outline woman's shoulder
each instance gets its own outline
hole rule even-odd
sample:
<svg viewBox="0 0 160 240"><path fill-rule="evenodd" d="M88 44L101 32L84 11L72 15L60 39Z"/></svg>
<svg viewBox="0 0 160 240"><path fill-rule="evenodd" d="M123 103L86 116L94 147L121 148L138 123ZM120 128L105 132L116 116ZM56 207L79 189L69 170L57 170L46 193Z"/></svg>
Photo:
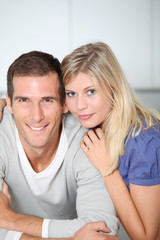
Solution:
<svg viewBox="0 0 160 240"><path fill-rule="evenodd" d="M120 167L119 165L120 172L123 178L126 178L126 181L130 182L134 184L143 185L153 185L159 183L160 183L160 163L159 165L160 159L160 126L156 125L158 126L152 127L146 130L142 128L141 132L137 135L133 136L131 135L125 147L125 154L121 157L120 158Z"/></svg>
<svg viewBox="0 0 160 240"><path fill-rule="evenodd" d="M146 130L145 125L139 133L138 134L138 130L134 132L136 133L134 134L131 133L129 138L125 145L125 151L129 151L131 149L137 148L139 147L144 150L148 144L153 142L157 144L153 146L153 147L160 144L160 125L156 125L147 129Z"/></svg>

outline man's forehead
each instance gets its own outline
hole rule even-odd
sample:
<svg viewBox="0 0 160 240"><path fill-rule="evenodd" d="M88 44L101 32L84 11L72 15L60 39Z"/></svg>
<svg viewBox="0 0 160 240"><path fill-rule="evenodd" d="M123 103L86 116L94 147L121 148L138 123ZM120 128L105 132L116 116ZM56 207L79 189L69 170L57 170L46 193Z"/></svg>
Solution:
<svg viewBox="0 0 160 240"><path fill-rule="evenodd" d="M17 75L13 77L13 83L14 85L25 84L29 86L32 85L36 84L37 85L42 85L42 83L45 87L45 85L48 86L48 82L50 82L50 87L59 85L58 77L57 73L53 73L55 72L51 73L50 73L46 75L41 76L37 75Z"/></svg>
<svg viewBox="0 0 160 240"><path fill-rule="evenodd" d="M55 72L50 72L46 74L31 74L33 73L29 74L25 74L15 73L13 77L13 80L19 78L34 78L49 77L53 77L58 80L58 74Z"/></svg>
<svg viewBox="0 0 160 240"><path fill-rule="evenodd" d="M41 96L51 96L57 94L59 95L58 88L59 90L59 85L58 76L56 73L52 73L45 76L15 76L13 79L14 93L21 93L21 95L27 95L25 94L32 96L32 95Z"/></svg>

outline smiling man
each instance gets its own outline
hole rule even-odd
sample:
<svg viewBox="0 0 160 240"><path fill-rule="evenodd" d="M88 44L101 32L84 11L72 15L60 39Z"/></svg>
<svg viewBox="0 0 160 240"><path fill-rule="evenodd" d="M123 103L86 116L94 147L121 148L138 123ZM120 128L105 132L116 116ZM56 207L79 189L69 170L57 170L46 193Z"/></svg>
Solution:
<svg viewBox="0 0 160 240"><path fill-rule="evenodd" d="M8 95L6 99L7 101L8 111L13 114L18 131L20 141L34 170L37 172L41 172L42 170L46 169L52 160L57 150L58 145L60 137L61 129L62 113L66 112L66 108L64 104L61 104L59 95L58 90L59 86L58 77L57 73L52 72L45 76L16 76L13 78L14 92L12 101Z"/></svg>
<svg viewBox="0 0 160 240"><path fill-rule="evenodd" d="M111 235L116 235L118 228L118 221L114 207L102 178L98 172L90 163L80 148L80 142L84 134L85 130L72 115L68 113L64 116L67 111L65 104L65 93L62 78L61 70L59 61L51 55L41 52L35 51L24 54L17 58L9 68L7 78L7 103L8 111L5 109L0 127L0 192L0 234L0 240L34 239L46 238L59 238L72 236L78 230L88 222L103 221L106 223ZM100 240L103 234L98 232L99 230L104 231L101 223L92 229L92 240ZM90 229L87 228L87 234L82 234L80 238L73 239L89 240ZM3 180L8 184L11 197L11 203L12 209L10 209L10 197ZM115 238L104 234L103 239L117 239Z"/></svg>

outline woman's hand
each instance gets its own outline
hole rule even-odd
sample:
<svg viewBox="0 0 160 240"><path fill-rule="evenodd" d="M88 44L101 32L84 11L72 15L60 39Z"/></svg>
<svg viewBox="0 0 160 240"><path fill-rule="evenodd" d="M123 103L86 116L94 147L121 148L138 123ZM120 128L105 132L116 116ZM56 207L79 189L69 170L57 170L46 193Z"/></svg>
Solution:
<svg viewBox="0 0 160 240"><path fill-rule="evenodd" d="M88 158L95 167L102 174L108 170L110 162L109 161L109 157L107 149L105 142L105 137L103 132L101 128L96 128L98 129L90 130L86 133L84 135L83 139L81 143L81 147L84 152Z"/></svg>
<svg viewBox="0 0 160 240"><path fill-rule="evenodd" d="M3 113L3 109L6 105L6 99L0 99L0 121L1 121Z"/></svg>
<svg viewBox="0 0 160 240"><path fill-rule="evenodd" d="M104 222L90 222L92 223L88 223L82 228L77 232L76 232L74 236L69 239L74 240L118 240L118 237L114 235L109 235L103 234L111 231L106 227L106 226Z"/></svg>

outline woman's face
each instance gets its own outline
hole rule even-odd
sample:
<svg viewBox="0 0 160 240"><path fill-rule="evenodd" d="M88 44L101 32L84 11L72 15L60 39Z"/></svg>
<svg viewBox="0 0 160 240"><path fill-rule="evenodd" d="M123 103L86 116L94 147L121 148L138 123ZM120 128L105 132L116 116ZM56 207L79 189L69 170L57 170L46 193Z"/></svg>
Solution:
<svg viewBox="0 0 160 240"><path fill-rule="evenodd" d="M66 104L69 110L81 124L83 126L86 128L92 128L97 126L103 123L103 122L111 110L111 108L110 104L105 102L101 94L96 91L92 81L92 79L89 75L82 73L78 73L78 75L74 78L65 86L66 94Z"/></svg>

